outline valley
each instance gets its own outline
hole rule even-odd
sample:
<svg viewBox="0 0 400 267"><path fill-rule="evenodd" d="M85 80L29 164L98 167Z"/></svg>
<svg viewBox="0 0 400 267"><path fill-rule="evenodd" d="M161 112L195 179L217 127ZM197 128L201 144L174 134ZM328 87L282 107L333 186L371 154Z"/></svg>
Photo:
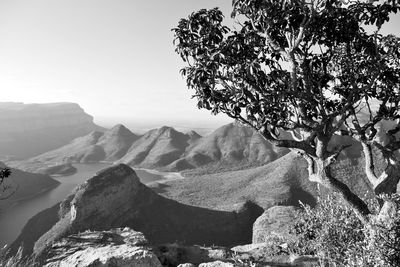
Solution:
<svg viewBox="0 0 400 267"><path fill-rule="evenodd" d="M172 242L194 246L198 244L232 246L264 242L264 231L279 231L284 237L300 202L314 207L319 196L325 192L309 181L306 161L295 152L272 145L252 129L233 123L221 126L203 137L194 130L182 132L168 126L153 129L141 134L134 133L120 123L109 129L94 129L54 148L23 159L6 157L5 166L13 167L13 176L19 187L15 196L1 203L3 208L0 217L0 229L9 229L0 233L1 246L8 244L8 255L15 255L20 247L24 249L23 256L44 257L49 245L68 235L88 230L103 231L125 227L142 232L152 245L160 245ZM364 163L360 157L361 148L348 137L335 136L329 145L333 147L343 143L348 146L331 171L358 194L367 196L369 186L361 176ZM256 226L256 220L264 213L275 222L265 226ZM42 185L38 183L41 179L47 182ZM23 173L27 178L21 179Z"/></svg>
<svg viewBox="0 0 400 267"><path fill-rule="evenodd" d="M110 164L102 163L94 163L90 164L73 164L77 171L74 175L55 177L53 178L59 183L56 187L37 194L25 199L13 201L8 207L4 205L0 213L0 229L7 229L7 231L0 231L0 246L2 247L6 244L10 244L16 238L27 221L36 214L45 209L49 208L59 202L64 200L73 190L74 188L83 183L97 172L112 165ZM141 182L147 184L161 180L180 179L179 174L173 173L166 173L141 169L135 170Z"/></svg>

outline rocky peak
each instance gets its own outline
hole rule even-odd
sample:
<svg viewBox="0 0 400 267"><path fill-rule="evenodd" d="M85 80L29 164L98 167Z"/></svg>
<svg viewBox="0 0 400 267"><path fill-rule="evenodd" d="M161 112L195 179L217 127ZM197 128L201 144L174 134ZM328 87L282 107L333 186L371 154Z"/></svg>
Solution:
<svg viewBox="0 0 400 267"><path fill-rule="evenodd" d="M108 231L88 231L66 237L54 243L45 258L44 267L69 266L85 267L92 266L129 266L152 267L160 267L162 266L156 255L152 252L148 246L148 242L142 233L134 231L128 228L119 228Z"/></svg>
<svg viewBox="0 0 400 267"><path fill-rule="evenodd" d="M120 164L118 165L99 172L93 177L89 179L83 184L76 189L76 193L70 204L71 224L78 226L82 223L86 227L89 225L96 225L100 222L112 212L116 216L124 216L124 211L122 207L127 206L126 204L134 200L132 199L141 187L139 179L131 168L124 164ZM114 196L118 193L118 197ZM60 212L65 213L65 211Z"/></svg>
<svg viewBox="0 0 400 267"><path fill-rule="evenodd" d="M127 128L123 125L121 124L117 124L109 130L105 132L105 135L109 135L114 136L112 135L123 136L128 136L128 137L132 136L136 136Z"/></svg>

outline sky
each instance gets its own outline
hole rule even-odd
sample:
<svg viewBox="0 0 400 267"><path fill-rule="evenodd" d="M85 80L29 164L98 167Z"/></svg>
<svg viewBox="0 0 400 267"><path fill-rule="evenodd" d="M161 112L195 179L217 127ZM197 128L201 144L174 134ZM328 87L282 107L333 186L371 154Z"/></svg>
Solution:
<svg viewBox="0 0 400 267"><path fill-rule="evenodd" d="M31 103L70 102L78 103L84 110L95 118L95 123L108 127L121 122L131 128L148 128L165 125L193 128L214 128L232 121L224 115L212 116L209 111L197 109L195 100L191 98L191 91L187 89L186 84L178 70L185 65L174 51L172 28L176 26L180 18L186 17L192 12L204 8L219 7L229 17L231 10L231 0L65 0L0 0L0 101L7 101ZM390 32L400 36L400 15L396 15L384 32Z"/></svg>

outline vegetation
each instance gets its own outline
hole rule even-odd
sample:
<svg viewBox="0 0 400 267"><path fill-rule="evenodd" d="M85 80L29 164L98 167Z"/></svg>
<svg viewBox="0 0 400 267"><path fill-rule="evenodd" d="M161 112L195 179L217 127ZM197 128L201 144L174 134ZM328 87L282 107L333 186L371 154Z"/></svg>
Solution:
<svg viewBox="0 0 400 267"><path fill-rule="evenodd" d="M331 195L325 198L320 199L316 208L312 209L308 206L304 206L304 211L299 214L298 219L293 230L299 239L291 245L291 250L301 254L312 254L318 256L322 262L329 263L329 266L397 266L400 261L400 246L399 242L400 236L400 213L398 209L392 218L383 220L378 216L367 226L363 225L347 205L342 205L341 201L335 195ZM399 205L399 195L384 196ZM371 203L371 210L379 211L379 203Z"/></svg>
<svg viewBox="0 0 400 267"><path fill-rule="evenodd" d="M400 147L400 143L396 138L400 126L395 125L390 130L381 130L380 123L385 120L396 121L400 119L399 107L400 63L399 38L392 35L382 35L379 30L400 7L397 1L369 1L305 0L282 1L266 0L234 0L232 16L238 22L233 30L222 24L223 15L219 9L203 10L192 13L188 19L181 19L174 30L176 51L188 65L181 70L189 88L195 91L194 97L198 98L198 107L211 110L213 114L224 113L240 122L256 129L265 139L278 146L297 150L307 161L310 180L340 195L364 224L369 224L374 216L367 204L344 183L332 174L331 168L346 146L332 144L331 140L336 135L347 135L362 146L365 159L365 176L369 181L371 189L377 195L394 193L400 178L400 163L395 154ZM373 148L385 157L385 168L379 176L375 169ZM361 110L366 114L365 119L360 118ZM372 30L367 31L364 25L368 25ZM290 137L282 132L292 133Z"/></svg>
<svg viewBox="0 0 400 267"><path fill-rule="evenodd" d="M0 200L3 200L11 196L13 192L10 191L11 187L11 186L5 183L5 179L9 177L11 174L11 173L10 169L5 167L6 168L0 168Z"/></svg>

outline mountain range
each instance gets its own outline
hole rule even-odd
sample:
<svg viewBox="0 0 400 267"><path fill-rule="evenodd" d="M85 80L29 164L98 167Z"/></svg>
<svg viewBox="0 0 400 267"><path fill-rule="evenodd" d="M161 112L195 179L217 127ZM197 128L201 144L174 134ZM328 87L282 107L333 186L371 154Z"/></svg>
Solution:
<svg viewBox="0 0 400 267"><path fill-rule="evenodd" d="M299 155L286 149L275 147L250 128L234 124L228 124L217 129L207 136L201 136L193 131L183 133L167 126L151 130L142 135L135 134L121 124L103 132L97 129L83 136L73 139L67 144L52 150L19 162L20 166L51 166L50 170L59 168L65 170L73 163L108 162L116 163L110 168L98 173L80 186L61 203L43 211L30 219L15 242L9 247L14 255L22 244L27 255L33 252L39 257L56 239L87 230L106 230L111 228L127 226L144 233L152 243L161 243L177 241L192 244L212 244L235 245L250 242L252 228L255 220L263 211L278 205L291 206L298 206L300 202L314 205L318 197L327 193L308 180L307 164ZM347 158L343 157L334 164L333 173L360 195L368 194L369 185L361 178L364 163L358 146L353 146L344 151ZM155 182L148 187L140 183L135 173L128 165L135 167L172 171L183 171L185 179ZM338 143L351 143L350 139L337 136L329 145L334 146Z"/></svg>
<svg viewBox="0 0 400 267"><path fill-rule="evenodd" d="M124 163L136 167L162 170L167 171L181 171L194 169L198 172L212 172L224 170L239 169L251 166L258 166L272 161L288 153L288 149L275 147L250 128L237 125L232 123L219 128L209 135L203 137L194 131L183 133L167 126L151 130L142 135L135 134L122 125L116 125L111 129L104 132L94 131L84 136L75 139L66 145L31 158L26 162L26 166L35 163L84 163L108 161L106 162ZM23 168L23 164L19 164Z"/></svg>

